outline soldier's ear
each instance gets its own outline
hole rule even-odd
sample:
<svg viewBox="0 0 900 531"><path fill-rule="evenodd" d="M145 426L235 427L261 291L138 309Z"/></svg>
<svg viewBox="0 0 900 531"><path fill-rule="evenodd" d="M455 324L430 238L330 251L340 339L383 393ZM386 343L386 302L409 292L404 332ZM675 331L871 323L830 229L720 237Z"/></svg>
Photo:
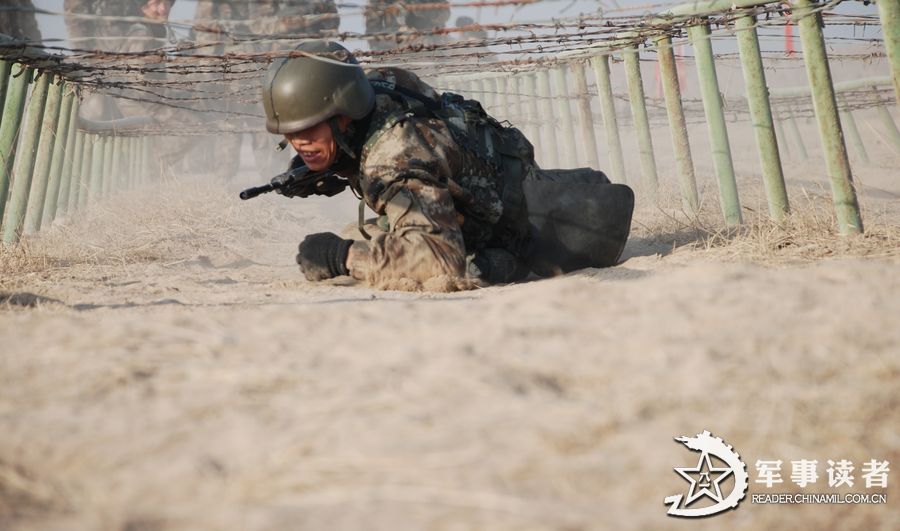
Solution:
<svg viewBox="0 0 900 531"><path fill-rule="evenodd" d="M337 117L337 123L340 130L342 132L346 131L349 125L353 120L349 116L341 115Z"/></svg>

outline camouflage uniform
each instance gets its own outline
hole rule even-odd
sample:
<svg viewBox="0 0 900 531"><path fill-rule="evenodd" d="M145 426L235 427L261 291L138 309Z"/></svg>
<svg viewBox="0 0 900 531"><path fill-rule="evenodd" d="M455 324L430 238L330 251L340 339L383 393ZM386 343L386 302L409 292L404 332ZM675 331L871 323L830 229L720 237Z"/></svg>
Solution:
<svg viewBox="0 0 900 531"><path fill-rule="evenodd" d="M68 33L71 47L75 49L88 50L96 49L96 42L94 39L100 34L97 21L89 19L77 17L72 15L104 14L102 12L98 13L95 8L95 4L99 4L98 0L64 0L63 6L65 15L64 16L65 23Z"/></svg>
<svg viewBox="0 0 900 531"><path fill-rule="evenodd" d="M465 277L467 256L486 248L502 248L517 256L522 256L528 237L527 209L524 204L521 181L504 183L502 172L485 157L460 145L459 136L444 119L412 116L404 106L389 95L376 93L375 109L368 120L354 122L354 127L366 127L355 171L345 175L370 208L387 219L388 231L372 235L372 240L355 242L347 266L352 276L374 285L387 285L405 278L423 284L430 279L443 276L457 278ZM414 91L436 101L440 96L413 73L401 69L385 68L368 72L369 79L387 81ZM517 148L522 155L521 178L536 171L531 144L515 130L510 129L521 144Z"/></svg>
<svg viewBox="0 0 900 531"><path fill-rule="evenodd" d="M92 50L117 51L121 45L118 41L109 39L109 37L122 37L126 36L133 22L100 18L90 18L94 15L105 17L110 16L120 17L125 16L143 16L140 8L147 0L64 0L64 17L71 45L73 49L92 51ZM75 16L73 15L85 15L88 17Z"/></svg>
<svg viewBox="0 0 900 531"><path fill-rule="evenodd" d="M22 9L22 11L13 10L7 11L0 11L0 33L4 34L19 40L25 40L33 42L40 42L42 38L35 19L35 13L26 11L35 9L31 0L12 0L4 2L4 7Z"/></svg>
<svg viewBox="0 0 900 531"><path fill-rule="evenodd" d="M335 0L258 0L250 3L250 16L255 20L253 28L256 34L277 35L290 35L321 36L331 32L337 32L340 20ZM293 44L285 46L291 48Z"/></svg>
<svg viewBox="0 0 900 531"><path fill-rule="evenodd" d="M422 31L427 32L439 28L443 28L449 19L450 15L449 4L442 4L428 0L411 0L404 2L393 0L370 0L365 10L366 34L395 34L400 31ZM383 38L378 40L369 40L371 50L388 50L398 46L398 41ZM436 44L447 41L444 37L439 35L431 35L420 38L412 39L408 42L426 44ZM420 6L416 4L428 4Z"/></svg>

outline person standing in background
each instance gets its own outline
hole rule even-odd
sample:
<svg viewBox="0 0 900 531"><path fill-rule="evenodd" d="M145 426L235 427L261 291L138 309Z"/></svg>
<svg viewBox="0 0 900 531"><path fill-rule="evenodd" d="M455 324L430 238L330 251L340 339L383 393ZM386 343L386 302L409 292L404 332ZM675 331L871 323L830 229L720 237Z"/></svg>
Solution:
<svg viewBox="0 0 900 531"><path fill-rule="evenodd" d="M39 43L43 40L35 18L34 6L31 0L7 0L3 2L4 8L0 13L0 34L5 35L17 40L23 40L32 43Z"/></svg>
<svg viewBox="0 0 900 531"><path fill-rule="evenodd" d="M436 29L444 28L450 17L450 4L425 0L412 0L405 2L393 0L370 0L365 10L366 34L384 34L378 38L370 38L369 45L373 51L389 50L402 45L415 44L437 44L448 42L444 35L404 36L397 34L404 32L430 32Z"/></svg>
<svg viewBox="0 0 900 531"><path fill-rule="evenodd" d="M337 7L333 0L198 0L195 15L195 38L198 44L209 46L201 48L202 53L218 55L228 52L264 52L293 49L298 39L336 34L340 22ZM256 95L256 83L245 81L225 82L212 75L209 90L215 92L206 110L226 111L225 126L233 130L261 129L262 118L254 119L247 116L256 112L255 104L239 101L241 95ZM243 134L236 133L215 136L201 143L202 151L196 159L197 165L228 180L234 177L240 166L240 154ZM263 133L250 133L250 139L257 170L264 176L282 172L288 161L288 156L279 156L271 137ZM232 37L253 37L263 39L251 44L234 44ZM209 120L221 120L222 114L217 113L209 116Z"/></svg>

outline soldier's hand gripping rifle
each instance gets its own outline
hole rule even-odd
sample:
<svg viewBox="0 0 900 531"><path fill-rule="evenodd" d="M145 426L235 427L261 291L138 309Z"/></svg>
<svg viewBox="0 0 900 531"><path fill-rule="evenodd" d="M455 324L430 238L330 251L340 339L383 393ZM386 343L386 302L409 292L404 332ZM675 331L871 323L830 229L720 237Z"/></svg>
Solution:
<svg viewBox="0 0 900 531"><path fill-rule="evenodd" d="M274 191L287 197L299 197L304 198L310 195L322 195L330 197L343 191L348 186L349 182L331 171L312 172L306 165L296 165L287 171L274 177L269 184L247 189L240 193L240 199L246 200L262 194Z"/></svg>

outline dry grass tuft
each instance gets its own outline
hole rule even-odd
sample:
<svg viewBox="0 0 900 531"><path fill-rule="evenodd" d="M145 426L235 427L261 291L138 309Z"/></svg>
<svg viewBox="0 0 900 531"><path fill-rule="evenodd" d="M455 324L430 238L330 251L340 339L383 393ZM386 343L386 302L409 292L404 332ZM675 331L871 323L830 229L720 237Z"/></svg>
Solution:
<svg viewBox="0 0 900 531"><path fill-rule="evenodd" d="M718 205L702 205L698 214L690 214L675 203L677 195L668 194L668 203L662 202L658 205L644 205L636 212L632 235L656 244L668 244L674 249L688 249L700 251L710 257L729 260L745 260L774 265L806 262L833 257L900 257L900 227L891 217L891 213L863 209L865 234L857 236L841 236L831 198L803 193L791 203L791 213L781 222L773 221L764 203L752 208L745 205L743 210L744 222L738 227L724 228Z"/></svg>

